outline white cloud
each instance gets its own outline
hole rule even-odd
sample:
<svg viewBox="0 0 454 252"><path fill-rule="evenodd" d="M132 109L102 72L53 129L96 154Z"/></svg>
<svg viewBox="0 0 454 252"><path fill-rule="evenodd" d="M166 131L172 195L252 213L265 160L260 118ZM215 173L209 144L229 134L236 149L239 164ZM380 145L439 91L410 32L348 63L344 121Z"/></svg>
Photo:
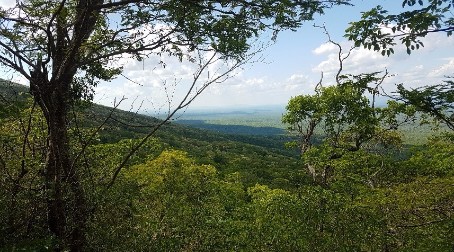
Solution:
<svg viewBox="0 0 454 252"><path fill-rule="evenodd" d="M288 82L297 83L301 83L307 80L307 76L306 76L303 74L294 74L290 76L287 80Z"/></svg>
<svg viewBox="0 0 454 252"><path fill-rule="evenodd" d="M222 83L216 83L210 86L191 106L213 106L217 107L237 105L280 104L286 103L290 97L300 94L311 94L320 79L320 73L324 72L323 84L328 85L334 83L334 77L339 68L338 55L338 47L330 43L323 43L313 49L306 49L314 55L309 59L303 59L311 62L302 65L305 69L297 69L287 76L277 73L288 66L289 61L273 64L266 64L270 70L260 73L255 73L253 68L245 70L239 69L235 71L235 77L229 79ZM454 70L454 55L447 52L446 48L453 48L454 38L447 38L442 34L432 34L423 39L425 47L413 52L410 56L406 54L406 47L398 43L394 48L396 53L388 57L383 57L380 53L362 48L357 48L352 51L350 57L344 62L343 73L358 74L389 70L390 76L382 85L389 91L395 90L395 83L402 83L414 87L428 84L444 75L450 75ZM124 93L130 98L127 102L131 102L137 97L147 103L143 105L149 110L158 110L167 104L167 94L173 95L173 102L178 101L187 89L188 84L192 79L197 66L185 60L181 63L178 59L165 56L151 56L143 62L139 62L126 58L120 59L118 63L124 65L125 76L137 83L131 82L121 77L108 88L99 89L99 93L114 95L121 97ZM228 68L228 62L219 61L208 67L208 71L202 74L202 80L213 76ZM339 41L345 53L352 43L344 40ZM204 55L205 60L211 55ZM446 57L442 61L441 56Z"/></svg>
<svg viewBox="0 0 454 252"><path fill-rule="evenodd" d="M429 34L424 38L421 39L424 45L425 46L420 49L422 51L428 50L429 51L433 51L441 48L445 48L454 46L454 39L451 35L449 38L446 34L447 33L442 33L438 32L440 33L433 33Z"/></svg>
<svg viewBox="0 0 454 252"><path fill-rule="evenodd" d="M450 58L447 63L445 63L431 70L428 75L430 77L439 78L443 78L446 76L452 76L454 73L454 58Z"/></svg>
<svg viewBox="0 0 454 252"><path fill-rule="evenodd" d="M388 57L383 57L380 53L362 48L357 48L352 51L348 59L344 61L342 74L353 74L368 73L387 70L392 76L384 81L384 86L388 89L395 89L395 83L404 83L405 85L415 87L439 81L443 76L454 74L454 57L441 58L440 55L453 55L451 54L446 54L446 48L451 48L454 44L454 38L446 38L445 34L432 34L422 39L425 46L419 50L413 51L411 55L407 55L405 46L398 44L394 47L396 53ZM326 50L326 44L322 44L313 51L322 52L326 55L324 59L312 68L313 74L323 72L324 76L324 82L329 83L334 83L334 77L339 68L339 62L336 50ZM343 48L348 48L348 42L342 41Z"/></svg>
<svg viewBox="0 0 454 252"><path fill-rule="evenodd" d="M0 0L0 7L3 8L9 8L13 7L16 3L16 0Z"/></svg>
<svg viewBox="0 0 454 252"><path fill-rule="evenodd" d="M306 91L310 91L306 89L309 87L312 87L312 84L308 76L304 74L300 73L295 73L297 74L293 74L282 84L285 90L291 92L295 92L300 93Z"/></svg>
<svg viewBox="0 0 454 252"><path fill-rule="evenodd" d="M178 58L165 55L152 55L140 62L124 56L120 61L115 62L116 66L123 66L124 71L122 76L111 82L101 84L96 90L96 97L95 101L107 105L112 105L112 101L116 98L117 100L124 96L129 99L122 103L121 109L129 109L133 100L143 102L143 110L156 111L163 107L176 106L184 97L189 91L190 86L194 80L196 73L203 63L210 59L213 55L204 54L202 55L192 55L197 61L190 61L184 58L181 62ZM231 94L238 93L248 93L251 88L261 89L265 82L262 78L241 79L237 78L229 78L225 83L213 83L203 93L212 96L217 96L227 93L221 88L224 86L231 90ZM191 95L198 91L206 81L211 80L228 71L231 66L231 62L227 62L220 60L216 56L214 61L204 70L198 79L195 88L191 91ZM241 75L241 69L236 69L231 74L236 74ZM205 94L201 97L207 97Z"/></svg>
<svg viewBox="0 0 454 252"><path fill-rule="evenodd" d="M320 47L315 48L312 52L317 55L319 55L334 52L332 51L337 51L337 49L335 45L331 43L324 43L319 46Z"/></svg>

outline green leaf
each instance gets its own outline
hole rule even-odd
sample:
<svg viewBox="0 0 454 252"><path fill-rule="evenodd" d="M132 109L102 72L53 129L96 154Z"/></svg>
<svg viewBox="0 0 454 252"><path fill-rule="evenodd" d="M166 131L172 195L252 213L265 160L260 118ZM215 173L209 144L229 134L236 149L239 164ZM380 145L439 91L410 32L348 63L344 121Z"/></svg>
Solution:
<svg viewBox="0 0 454 252"><path fill-rule="evenodd" d="M411 41L407 39L405 41L405 45L407 48L410 47L411 43Z"/></svg>

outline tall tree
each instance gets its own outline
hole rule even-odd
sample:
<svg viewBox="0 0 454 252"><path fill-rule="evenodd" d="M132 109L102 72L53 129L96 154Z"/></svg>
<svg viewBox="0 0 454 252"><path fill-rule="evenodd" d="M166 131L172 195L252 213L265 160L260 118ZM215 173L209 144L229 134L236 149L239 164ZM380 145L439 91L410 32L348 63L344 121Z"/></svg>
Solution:
<svg viewBox="0 0 454 252"><path fill-rule="evenodd" d="M124 56L141 60L148 56L166 54L182 58L185 52L195 50L216 52L226 59L241 60L250 47L250 38L257 36L263 31L271 30L274 38L281 29L296 29L306 20L311 20L314 14L323 13L324 9L337 4L346 4L349 0L305 1L274 1L264 0L242 1L214 1L208 0L182 1L118 0L114 1L94 0L31 0L17 2L11 9L0 8L0 63L2 67L15 71L29 81L31 94L41 109L47 124L47 156L44 166L44 177L47 199L47 213L49 230L57 237L58 243L56 250L70 249L76 251L82 250L84 242L84 229L88 212L75 158L70 152L69 139L67 128L69 105L80 98L89 98L91 89L100 80L110 80L122 73L122 68L111 64Z"/></svg>
<svg viewBox="0 0 454 252"><path fill-rule="evenodd" d="M382 55L390 55L394 53L393 47L397 44L396 40L399 40L406 48L408 54L424 46L421 39L432 33L444 33L448 36L451 36L454 30L454 17L451 15L454 8L454 1L450 0L403 0L402 5L403 10L401 13L391 14L380 6L375 7L369 11L363 13L361 20L351 23L350 27L346 30L346 37L350 40L354 41L357 47L362 46L370 50L381 51ZM453 112L454 104L454 86L452 80L449 79L439 84L426 86L414 89L407 89L403 85L399 85L397 90L399 95L397 99L412 105L421 112L431 116L437 121L442 123L452 130L454 129L454 116Z"/></svg>

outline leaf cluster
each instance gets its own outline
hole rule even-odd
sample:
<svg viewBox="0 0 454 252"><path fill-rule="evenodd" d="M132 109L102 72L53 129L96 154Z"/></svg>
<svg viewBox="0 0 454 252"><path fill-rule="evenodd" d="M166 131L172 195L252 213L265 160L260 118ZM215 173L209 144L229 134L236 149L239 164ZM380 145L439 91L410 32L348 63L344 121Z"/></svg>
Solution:
<svg viewBox="0 0 454 252"><path fill-rule="evenodd" d="M381 6L377 6L369 11L363 13L360 21L350 23L350 27L346 29L345 37L354 42L356 47L362 46L370 50L381 51L382 55L389 56L394 53L394 48L397 38L406 48L408 54L424 46L421 39L430 33L439 32L446 33L449 37L454 29L454 19L451 14L453 7L453 0L404 0L401 7L410 9L397 14L391 14Z"/></svg>
<svg viewBox="0 0 454 252"><path fill-rule="evenodd" d="M398 85L398 89L399 99L415 107L419 111L434 118L437 121L447 126L449 129L454 130L454 82L449 79L443 82L443 83L435 85L421 87L414 89L406 89L402 84Z"/></svg>

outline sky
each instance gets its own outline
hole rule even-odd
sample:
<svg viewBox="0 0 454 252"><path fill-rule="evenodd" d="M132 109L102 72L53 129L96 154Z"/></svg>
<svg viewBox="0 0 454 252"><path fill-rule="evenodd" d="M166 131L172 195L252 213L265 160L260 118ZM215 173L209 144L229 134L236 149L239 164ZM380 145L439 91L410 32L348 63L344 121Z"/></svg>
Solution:
<svg viewBox="0 0 454 252"><path fill-rule="evenodd" d="M366 11L380 4L392 13L399 13L402 9L400 0L353 0L354 7L349 6L335 7L326 11L325 15L316 17L313 21L306 22L303 27L295 32L287 31L280 33L276 42L270 45L253 60L257 61L234 71L234 76L221 83L212 84L190 105L190 109L215 109L269 105L279 105L284 107L290 98L302 94L311 94L322 73L324 86L332 84L338 68L337 49L327 42L327 37L321 29L312 25L325 25L332 39L347 49L353 44L342 37L349 22L359 20L362 11ZM143 63L128 59L123 59L116 63L124 65L124 73L115 80L98 85L95 89L96 93L94 101L100 104L111 106L122 98L126 98L120 105L121 109L153 114L165 113L169 107L175 106L184 96L197 68L194 64L187 62L179 62L176 58L156 57L147 58ZM383 57L380 53L363 49L354 49L349 57L344 63L344 74L368 73L387 70L393 76L386 79L383 85L387 91L392 92L398 83L403 83L408 87L416 87L440 82L445 76L454 74L454 38L436 32L423 39L425 47L407 56L405 46L396 46L394 55ZM219 61L210 66L206 72L202 73L202 81L214 76L228 67L230 63ZM0 6L11 4L15 0L0 0ZM270 37L265 34L260 41L265 41ZM20 78L15 77L16 82L25 82ZM164 60L165 67L157 63ZM0 78L7 78L0 73Z"/></svg>

